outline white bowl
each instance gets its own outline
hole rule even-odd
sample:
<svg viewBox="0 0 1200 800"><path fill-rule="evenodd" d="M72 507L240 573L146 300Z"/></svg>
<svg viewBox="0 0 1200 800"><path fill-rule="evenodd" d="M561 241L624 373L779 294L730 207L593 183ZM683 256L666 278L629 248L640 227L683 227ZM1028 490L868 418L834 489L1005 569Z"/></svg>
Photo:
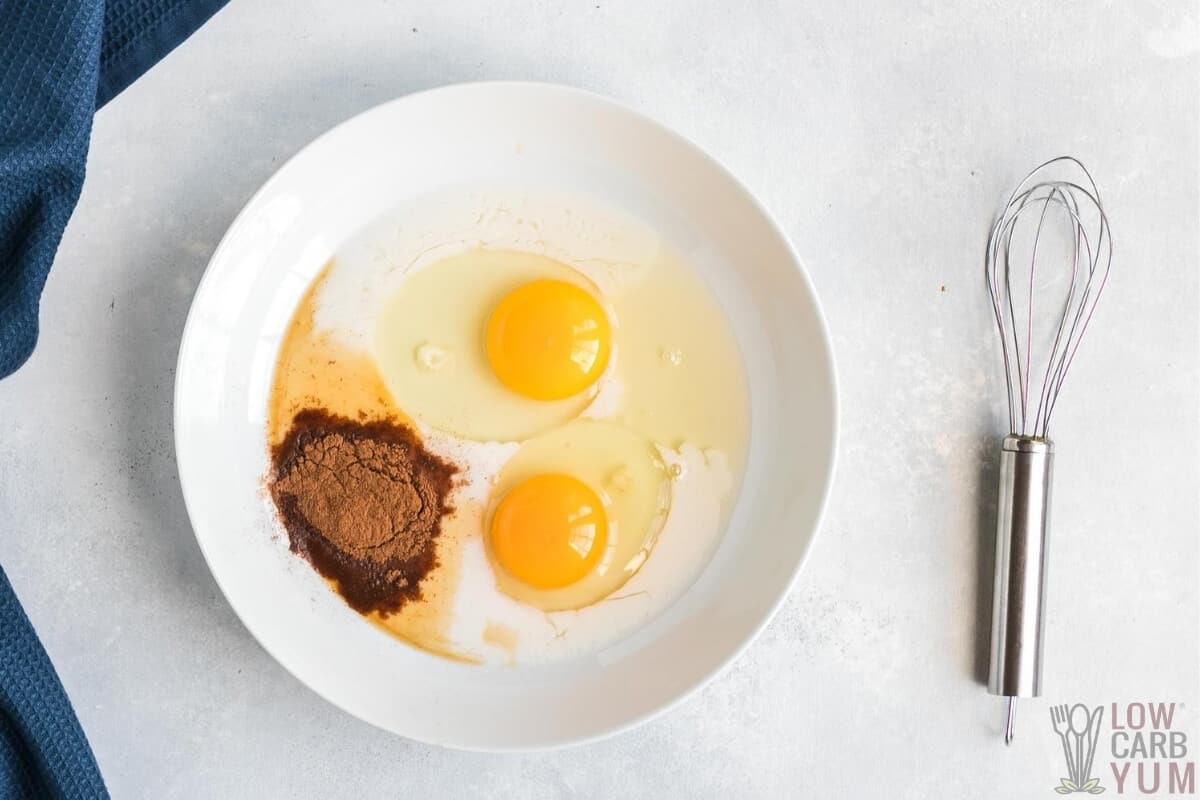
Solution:
<svg viewBox="0 0 1200 800"><path fill-rule="evenodd" d="M835 373L829 337L813 287L783 233L749 192L713 159L670 130L605 98L557 85L481 83L445 87L397 99L355 117L315 140L277 172L248 203L217 248L196 293L182 340L176 379L175 428L179 475L195 533L215 578L248 629L281 664L326 699L358 717L406 737L457 748L507 750L553 747L613 734L661 712L706 682L742 651L782 603L812 543L833 478L837 421ZM459 185L510 180L552 183L626 208L673 243L715 289L742 347L751 391L751 444L747 471L732 518L709 565L678 601L632 636L587 657L546 667L471 666L440 659L391 638L356 615L280 540L264 498L266 397L280 336L302 292L340 243L397 204Z"/></svg>

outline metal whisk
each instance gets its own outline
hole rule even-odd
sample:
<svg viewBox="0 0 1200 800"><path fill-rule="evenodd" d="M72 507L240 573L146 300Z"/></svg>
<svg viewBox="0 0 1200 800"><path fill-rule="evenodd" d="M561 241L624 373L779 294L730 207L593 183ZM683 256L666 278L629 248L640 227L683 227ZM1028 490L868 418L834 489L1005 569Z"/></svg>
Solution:
<svg viewBox="0 0 1200 800"><path fill-rule="evenodd" d="M1001 339L1007 391L1010 433L1002 440L993 600L989 693L1007 697L1005 743L1012 743L1016 697L1040 697L1053 448L1048 429L1065 381L1107 279L1112 259L1111 233L1096 184L1085 167L1074 157L1060 156L1037 167L1015 188L991 229L985 259L986 281ZM1042 273L1056 243L1048 232L1052 220L1062 221L1067 235L1057 258L1067 273Z"/></svg>

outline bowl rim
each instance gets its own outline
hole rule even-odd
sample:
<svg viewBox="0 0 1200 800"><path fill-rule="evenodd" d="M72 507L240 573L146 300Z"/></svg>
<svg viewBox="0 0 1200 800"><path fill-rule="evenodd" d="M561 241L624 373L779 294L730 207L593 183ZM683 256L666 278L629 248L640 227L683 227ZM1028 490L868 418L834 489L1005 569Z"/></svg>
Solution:
<svg viewBox="0 0 1200 800"><path fill-rule="evenodd" d="M654 720L675 709L728 670L762 634L791 595L824 525L837 469L841 430L841 412L838 373L829 322L807 269L790 238L757 195L722 162L688 137L649 115L599 93L555 82L506 80L482 80L444 84L405 94L368 107L325 130L285 160L242 205L211 255L190 301L176 360L172 407L173 436L177 473L190 526L211 575L244 628L265 651L299 683L342 712L394 736L454 750L487 753L528 753L579 747L614 737ZM213 275L213 269L246 217L298 159L361 118L424 95L491 90L540 92L580 98L633 118L701 159L743 194L745 200L778 239L812 299L820 338L820 351L830 373L829 398L830 427L829 456L809 539L786 581L764 615L721 660L665 702L645 712L586 735L542 743L491 746L467 745L399 733L376 721L357 715L305 680L299 679L242 615L231 598L192 520L194 501L183 478L180 409L181 369L195 330L198 303Z"/></svg>

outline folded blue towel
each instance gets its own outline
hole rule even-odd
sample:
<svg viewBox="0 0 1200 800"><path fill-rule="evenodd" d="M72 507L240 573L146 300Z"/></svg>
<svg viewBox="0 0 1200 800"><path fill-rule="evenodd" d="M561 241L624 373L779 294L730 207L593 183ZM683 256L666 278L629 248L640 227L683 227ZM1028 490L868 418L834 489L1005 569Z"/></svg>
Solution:
<svg viewBox="0 0 1200 800"><path fill-rule="evenodd" d="M0 0L0 379L17 369L30 356L37 338L39 300L52 260L81 189L93 114L210 17L226 0ZM92 754L54 670L0 568L0 798L101 798L108 797Z"/></svg>
<svg viewBox="0 0 1200 800"><path fill-rule="evenodd" d="M0 568L0 798L101 798L107 795L94 758L54 669L21 608L4 572Z"/></svg>
<svg viewBox="0 0 1200 800"><path fill-rule="evenodd" d="M217 0L0 0L0 379L16 370L31 354L38 334L38 303L54 255L82 185L93 113L193 32L227 1Z"/></svg>

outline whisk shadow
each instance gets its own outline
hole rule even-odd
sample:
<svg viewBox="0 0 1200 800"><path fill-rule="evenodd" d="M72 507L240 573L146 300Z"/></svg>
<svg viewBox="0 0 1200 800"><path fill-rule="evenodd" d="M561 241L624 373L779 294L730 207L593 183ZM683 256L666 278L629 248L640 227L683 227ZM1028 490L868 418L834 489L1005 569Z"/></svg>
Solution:
<svg viewBox="0 0 1200 800"><path fill-rule="evenodd" d="M973 540L975 544L975 596L973 666L972 673L975 680L982 685L987 685L990 662L991 610L993 591L993 573L995 558L995 540L999 462L992 442L988 441L979 450L979 460L976 464L974 490L979 502L975 503L976 514Z"/></svg>

